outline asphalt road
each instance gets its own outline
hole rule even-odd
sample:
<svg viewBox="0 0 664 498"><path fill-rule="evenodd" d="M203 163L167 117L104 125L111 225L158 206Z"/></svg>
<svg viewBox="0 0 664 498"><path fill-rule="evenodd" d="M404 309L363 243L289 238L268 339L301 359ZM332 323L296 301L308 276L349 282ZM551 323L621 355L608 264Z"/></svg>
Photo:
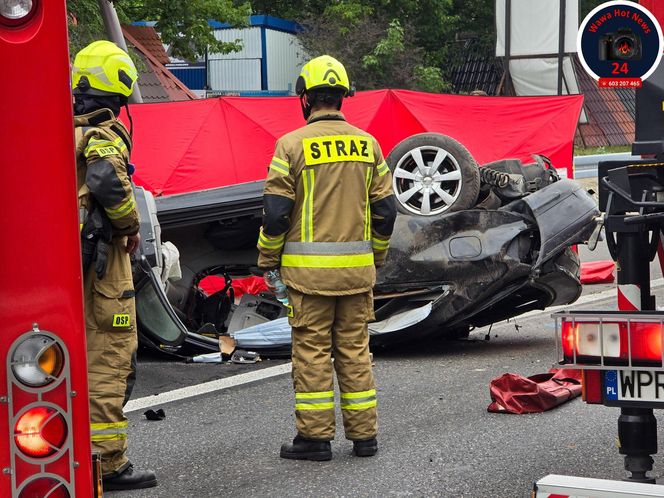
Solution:
<svg viewBox="0 0 664 498"><path fill-rule="evenodd" d="M290 377L286 374L155 406L164 409L167 417L161 421L146 421L141 408L129 413L130 427L129 455L137 467L150 467L157 472L160 486L149 490L113 493L112 497L321 496L327 497L376 496L528 497L534 481L550 473L614 479L624 477L623 462L616 447L618 409L587 405L578 398L545 414L527 415L488 414L490 380L506 372L530 375L548 371L555 358L553 322L548 311L494 326L487 342L485 329L473 332L469 341L412 344L408 348L375 352L375 373L379 388L380 451L374 458L358 458L350 455L351 443L344 439L340 419L331 462L316 463L281 460L278 456L279 446L294 436ZM139 363L139 379L132 399L143 403L148 396L188 386L286 364L286 360L271 360L255 365L186 364L143 355ZM615 309L614 297L579 306L586 309ZM588 286L582 299L593 299L611 286ZM664 474L664 458L655 456L656 474ZM584 259L602 259L607 256L601 252L591 255L584 254ZM656 290L659 303L664 303L664 288ZM663 417L656 412L661 427Z"/></svg>

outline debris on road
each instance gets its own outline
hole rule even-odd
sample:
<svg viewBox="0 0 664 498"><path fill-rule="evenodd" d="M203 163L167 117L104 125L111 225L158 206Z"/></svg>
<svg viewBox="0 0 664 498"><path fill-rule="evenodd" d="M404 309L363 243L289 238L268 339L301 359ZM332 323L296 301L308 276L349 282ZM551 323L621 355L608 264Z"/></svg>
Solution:
<svg viewBox="0 0 664 498"><path fill-rule="evenodd" d="M492 402L486 410L495 413L511 413L515 414L540 413L551 409L579 396L581 392L581 374L580 370L564 369L552 369L547 373L534 375L527 378L516 374L506 373L490 382L490 393Z"/></svg>
<svg viewBox="0 0 664 498"><path fill-rule="evenodd" d="M196 363L222 363L222 355L221 351L216 353L211 353L196 355L191 358L191 362Z"/></svg>
<svg viewBox="0 0 664 498"><path fill-rule="evenodd" d="M612 283L615 279L614 275L615 263L609 259L601 261L583 262L581 265L581 275L580 279L582 284Z"/></svg>
<svg viewBox="0 0 664 498"><path fill-rule="evenodd" d="M147 420L154 421L158 421L162 420L166 418L165 412L162 408L155 410L151 409L145 410L144 414Z"/></svg>
<svg viewBox="0 0 664 498"><path fill-rule="evenodd" d="M279 348L291 345L291 330L287 316L262 323L231 332L231 336L236 342L238 347L254 349L255 348Z"/></svg>
<svg viewBox="0 0 664 498"><path fill-rule="evenodd" d="M262 361L260 355L256 352L237 349L233 354L230 361L237 364L251 364L256 363Z"/></svg>

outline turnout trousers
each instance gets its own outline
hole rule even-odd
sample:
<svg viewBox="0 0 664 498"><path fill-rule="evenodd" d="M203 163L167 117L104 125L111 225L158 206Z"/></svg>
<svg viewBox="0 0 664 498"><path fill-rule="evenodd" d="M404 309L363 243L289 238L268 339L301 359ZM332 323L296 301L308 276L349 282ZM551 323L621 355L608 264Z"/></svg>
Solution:
<svg viewBox="0 0 664 498"><path fill-rule="evenodd" d="M129 464L126 455L128 422L122 408L128 398L127 381L134 371L133 358L137 348L136 313L130 258L125 249L126 238L113 239L109 252L106 274L101 280L97 278L93 263L85 274L84 291L89 383L90 413L92 451L101 454L102 474L106 476L122 471Z"/></svg>
<svg viewBox="0 0 664 498"><path fill-rule="evenodd" d="M293 308L292 315L289 319L292 329L292 372L295 394L295 414L297 431L300 436L310 439L328 441L335 437L334 370L336 374L340 393L339 399L346 438L352 440L365 440L375 437L377 432L376 392L369 351L369 340L367 322L374 318L372 292L351 295L333 296L311 295L288 289L289 301Z"/></svg>

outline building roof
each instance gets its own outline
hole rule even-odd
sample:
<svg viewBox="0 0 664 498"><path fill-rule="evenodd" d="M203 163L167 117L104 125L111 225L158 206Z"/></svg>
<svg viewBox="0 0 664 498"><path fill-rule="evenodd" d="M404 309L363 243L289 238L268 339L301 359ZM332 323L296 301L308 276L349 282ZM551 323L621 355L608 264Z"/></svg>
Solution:
<svg viewBox="0 0 664 498"><path fill-rule="evenodd" d="M249 19L249 25L253 27L262 27L295 34L301 32L302 30L301 26L296 22L283 19L268 15L252 15ZM209 24L216 29L226 29L234 27L227 23L224 23L210 19Z"/></svg>
<svg viewBox="0 0 664 498"><path fill-rule="evenodd" d="M575 141L576 145L589 147L631 145L635 139L635 89L619 89L599 88L597 83L584 69L581 65L578 57L574 57L576 74L579 85L580 92L584 94L584 106L588 120L588 124L579 124Z"/></svg>
<svg viewBox="0 0 664 498"><path fill-rule="evenodd" d="M296 22L268 15L253 15L249 17L248 27L261 27L295 34L302 31L302 26ZM222 29L237 28L237 26L232 26L231 24L214 20L209 20L207 24L216 29ZM156 21L138 21L131 24L134 26L155 27L157 23Z"/></svg>
<svg viewBox="0 0 664 498"><path fill-rule="evenodd" d="M197 99L197 97L165 67L163 61L168 63L169 59L154 28L146 26L122 26L123 33L127 42L133 46L142 60L142 64L139 64L139 85L144 102L177 101Z"/></svg>
<svg viewBox="0 0 664 498"><path fill-rule="evenodd" d="M454 93L469 93L476 90L484 91L489 95L494 95L505 92L501 90L504 73L503 65L495 56L492 50L483 49L474 39L460 41L458 53L464 55L451 70L451 81Z"/></svg>
<svg viewBox="0 0 664 498"><path fill-rule="evenodd" d="M574 56L574 67L580 91L584 96L584 108L588 122L578 126L574 145L590 147L631 145L635 138L635 89L609 89L599 88L596 81L583 69L577 56ZM503 80L504 71L498 59L491 54L482 53L474 48L472 40L466 42L463 51L464 57L452 71L452 81L455 93L468 93L475 89L484 90L490 95L504 93Z"/></svg>
<svg viewBox="0 0 664 498"><path fill-rule="evenodd" d="M160 63L165 64L170 63L170 60L158 34L154 28L146 26L124 25L122 28L124 33L130 35L134 40L138 42L156 58Z"/></svg>

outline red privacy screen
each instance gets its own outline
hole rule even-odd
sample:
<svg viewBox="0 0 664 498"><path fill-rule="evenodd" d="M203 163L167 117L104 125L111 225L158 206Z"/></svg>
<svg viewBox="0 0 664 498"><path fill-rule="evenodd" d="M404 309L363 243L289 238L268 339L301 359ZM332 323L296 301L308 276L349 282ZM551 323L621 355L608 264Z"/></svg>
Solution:
<svg viewBox="0 0 664 498"><path fill-rule="evenodd" d="M135 181L158 196L189 192L264 179L278 137L305 124L297 97L225 97L194 101L132 105L131 110L134 123L134 148L131 159L136 166ZM354 97L345 100L342 110L350 123L367 131L375 136L386 156L398 142L414 134L425 132L435 132L451 136L466 146L479 164L507 158L516 158L532 163L531 154L542 154L549 157L559 170L567 169L569 178L572 172L573 139L583 101L583 96L547 97L495 97L446 95L397 90L379 90L359 93Z"/></svg>

